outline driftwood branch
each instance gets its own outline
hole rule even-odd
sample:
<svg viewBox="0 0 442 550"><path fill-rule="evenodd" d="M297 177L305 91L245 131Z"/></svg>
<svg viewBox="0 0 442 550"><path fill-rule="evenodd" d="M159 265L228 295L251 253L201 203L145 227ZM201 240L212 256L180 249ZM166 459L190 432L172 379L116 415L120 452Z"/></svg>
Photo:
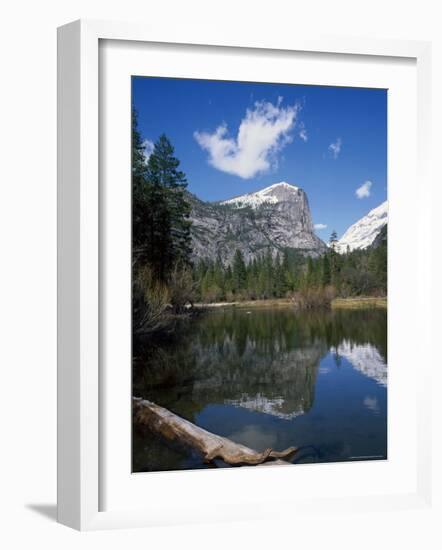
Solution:
<svg viewBox="0 0 442 550"><path fill-rule="evenodd" d="M178 442L198 451L202 455L205 462L210 462L217 458L221 459L229 465L259 465L264 463L283 464L289 463L279 459L286 459L296 454L297 448L291 447L283 451L279 452L269 448L262 452L257 451L207 431L182 418L168 410L147 400L133 397L134 416L136 421L146 426L153 432L170 441Z"/></svg>

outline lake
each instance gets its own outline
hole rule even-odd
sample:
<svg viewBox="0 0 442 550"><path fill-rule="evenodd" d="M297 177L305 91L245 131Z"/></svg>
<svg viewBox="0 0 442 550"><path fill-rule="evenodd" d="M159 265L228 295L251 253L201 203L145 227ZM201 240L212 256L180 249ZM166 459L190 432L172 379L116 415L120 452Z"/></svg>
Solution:
<svg viewBox="0 0 442 550"><path fill-rule="evenodd" d="M195 319L178 322L172 334L154 338L134 348L133 394L150 400L208 430L260 451L268 447L280 450L293 446L301 448L291 462L297 463L379 459L387 459L387 310L381 309L347 310L343 309L315 312L296 312L290 308L224 308L205 313ZM226 466L222 461L209 465L203 463L200 456L185 449L170 446L144 428L133 426L133 472L203 468Z"/></svg>

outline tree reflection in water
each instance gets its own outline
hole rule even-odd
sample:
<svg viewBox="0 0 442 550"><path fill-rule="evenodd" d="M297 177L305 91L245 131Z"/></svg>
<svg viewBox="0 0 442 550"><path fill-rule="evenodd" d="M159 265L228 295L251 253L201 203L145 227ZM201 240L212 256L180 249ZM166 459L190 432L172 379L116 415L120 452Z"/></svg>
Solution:
<svg viewBox="0 0 442 550"><path fill-rule="evenodd" d="M327 376L343 364L378 387L370 392L385 391L387 366L386 311L377 309L363 310L344 310L298 313L288 308L268 309L227 309L210 312L195 320L179 324L172 334L154 338L134 346L133 393L156 402L195 423L258 449L269 445L269 441L293 436L293 428L298 424L301 431L310 410L331 402L335 396L328 388L326 400L323 388L327 388ZM164 448L147 434L134 431L134 470L144 470L203 467L198 458L183 454L182 450ZM332 390L350 404L363 383L358 377L349 384L347 377ZM379 400L377 396L368 395L360 399L361 410L374 413L374 399ZM313 430L321 430L320 420L312 414ZM336 450L324 451L332 457ZM268 425L273 417L273 429ZM338 456L344 455L341 447Z"/></svg>

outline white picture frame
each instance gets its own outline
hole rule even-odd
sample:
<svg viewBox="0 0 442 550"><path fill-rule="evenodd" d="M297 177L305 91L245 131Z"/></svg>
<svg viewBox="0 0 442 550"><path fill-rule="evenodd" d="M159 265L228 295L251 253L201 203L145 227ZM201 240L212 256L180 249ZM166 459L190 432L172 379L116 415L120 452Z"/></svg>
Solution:
<svg viewBox="0 0 442 550"><path fill-rule="evenodd" d="M185 29L170 36L160 30L134 24L94 21L76 21L60 28L58 36L58 374L58 519L60 523L82 530L191 522L266 517L270 511L263 511L266 495L248 507L233 505L228 513L219 506L193 501L185 509L182 502L167 510L167 505L154 507L113 506L111 510L103 510L101 485L103 481L103 453L108 448L103 443L102 422L106 409L101 402L106 400L100 380L102 372L100 342L102 322L100 304L103 295L100 283L102 275L100 220L101 199L99 166L100 152L100 41L124 41L128 44L162 44L205 47L229 48L229 52L268 51L276 55L291 52L308 52L319 55L346 56L365 56L389 59L411 59L416 64L417 84L417 166L419 186L419 204L431 203L431 183L428 168L431 107L429 92L431 47L429 43L340 37L280 37L278 43L267 44L264 37L245 38L224 33L208 39L203 32L188 37ZM370 510L428 506L431 499L431 459L429 422L430 404L425 389L430 383L431 360L421 364L422 373L416 386L416 445L420 451L416 457L416 490L345 496L337 494L332 503L335 510ZM430 218L422 207L417 222L420 242L426 243L419 252L419 293L414 313L431 311L431 241ZM319 496L302 499L302 510L306 512L330 507L332 490L327 497ZM196 483L198 472L167 473L182 489ZM288 468L264 468L268 477L283 483ZM241 471L252 481L257 478L252 467ZM300 510L300 503L280 497L286 508L289 503ZM163 479L157 476L153 491L157 491ZM238 470L229 477L232 484L238 477ZM278 516L283 514L272 507ZM430 360L431 348L427 352Z"/></svg>

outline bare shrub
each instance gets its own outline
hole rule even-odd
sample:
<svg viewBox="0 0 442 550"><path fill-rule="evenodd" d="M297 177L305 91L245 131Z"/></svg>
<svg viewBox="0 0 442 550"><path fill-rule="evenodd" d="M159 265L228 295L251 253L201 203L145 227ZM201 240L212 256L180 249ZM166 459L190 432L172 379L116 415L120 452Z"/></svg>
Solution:
<svg viewBox="0 0 442 550"><path fill-rule="evenodd" d="M152 271L147 265L139 269L133 283L133 327L135 332L142 333L149 333L160 329L167 325L168 319L167 311L170 301L170 292L167 286L154 278Z"/></svg>
<svg viewBox="0 0 442 550"><path fill-rule="evenodd" d="M181 313L188 306L193 306L196 296L196 291L191 269L188 267L183 267L176 265L172 271L168 279L168 286L171 304L175 313Z"/></svg>
<svg viewBox="0 0 442 550"><path fill-rule="evenodd" d="M223 298L223 292L221 288L217 285L215 283L211 285L206 287L204 291L203 300L206 303L215 303L221 301Z"/></svg>
<svg viewBox="0 0 442 550"><path fill-rule="evenodd" d="M336 289L332 286L329 285L325 287L306 287L292 294L291 298L294 305L297 309L307 309L330 308L333 300L336 296Z"/></svg>
<svg viewBox="0 0 442 550"><path fill-rule="evenodd" d="M225 298L227 302L234 302L236 298L234 292L230 290L229 289L226 293Z"/></svg>
<svg viewBox="0 0 442 550"><path fill-rule="evenodd" d="M351 296L352 296L352 290L351 286L347 283L345 282L340 285L339 296L343 298L347 298Z"/></svg>

